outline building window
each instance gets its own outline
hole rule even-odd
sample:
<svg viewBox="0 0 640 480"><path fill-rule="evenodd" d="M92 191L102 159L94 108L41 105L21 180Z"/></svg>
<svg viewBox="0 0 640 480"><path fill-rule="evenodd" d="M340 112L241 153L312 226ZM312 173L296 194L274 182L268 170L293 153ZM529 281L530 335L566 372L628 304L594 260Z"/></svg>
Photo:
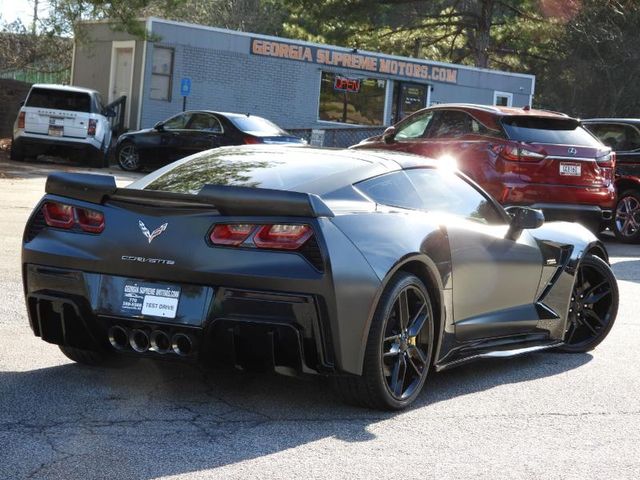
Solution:
<svg viewBox="0 0 640 480"><path fill-rule="evenodd" d="M330 72L322 72L321 79L319 110L319 120L362 125L383 125L384 119L386 80L371 78L349 78L343 75Z"/></svg>
<svg viewBox="0 0 640 480"><path fill-rule="evenodd" d="M499 106L511 107L513 100L513 93L494 91L494 105Z"/></svg>
<svg viewBox="0 0 640 480"><path fill-rule="evenodd" d="M171 92L173 68L173 62L174 52L172 48L160 47L154 47L150 92L150 99L171 101Z"/></svg>

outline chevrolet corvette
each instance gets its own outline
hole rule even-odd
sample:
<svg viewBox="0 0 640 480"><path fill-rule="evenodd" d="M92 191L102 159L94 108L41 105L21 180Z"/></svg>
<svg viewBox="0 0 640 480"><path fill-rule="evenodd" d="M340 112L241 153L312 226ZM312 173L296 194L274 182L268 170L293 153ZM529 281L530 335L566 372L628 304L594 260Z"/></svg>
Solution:
<svg viewBox="0 0 640 480"><path fill-rule="evenodd" d="M605 338L615 322L619 294L604 245L583 226L564 222L545 222L542 212L521 206L504 209L469 178L440 162L402 153L243 145L201 152L166 166L121 189L112 176L77 173L52 173L46 181L46 192L28 220L23 237L22 270L30 326L36 336L59 347L66 356L79 363L97 365L118 354L190 362L226 362L240 369L271 369L284 375L312 374L332 377L337 392L348 402L379 409L401 409L415 401L431 371L440 371L480 358L507 357L548 349L566 352L586 352Z"/></svg>

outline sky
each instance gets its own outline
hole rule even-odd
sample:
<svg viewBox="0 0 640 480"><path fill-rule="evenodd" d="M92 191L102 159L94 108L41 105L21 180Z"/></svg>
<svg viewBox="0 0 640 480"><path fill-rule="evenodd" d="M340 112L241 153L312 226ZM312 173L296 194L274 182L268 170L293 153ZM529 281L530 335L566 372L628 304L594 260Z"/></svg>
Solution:
<svg viewBox="0 0 640 480"><path fill-rule="evenodd" d="M32 21L33 9L33 4L32 0L0 0L0 14L3 21L12 22L18 18L20 18L25 25L29 25ZM46 8L44 4L40 14L41 16ZM41 3L43 4L46 2L42 1Z"/></svg>

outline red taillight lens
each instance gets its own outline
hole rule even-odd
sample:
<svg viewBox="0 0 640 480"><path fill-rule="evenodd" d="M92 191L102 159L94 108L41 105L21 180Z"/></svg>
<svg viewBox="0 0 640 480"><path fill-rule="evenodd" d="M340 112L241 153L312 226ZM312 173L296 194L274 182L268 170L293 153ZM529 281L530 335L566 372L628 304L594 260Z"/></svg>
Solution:
<svg viewBox="0 0 640 480"><path fill-rule="evenodd" d="M71 229L77 224L82 231L90 233L101 233L105 227L104 213L89 209L77 207L56 202L45 202L42 207L42 211L47 225L53 227L65 229Z"/></svg>
<svg viewBox="0 0 640 480"><path fill-rule="evenodd" d="M616 155L615 152L610 152L606 154L598 157L596 159L597 164L601 167L610 168L614 168L616 159Z"/></svg>
<svg viewBox="0 0 640 480"><path fill-rule="evenodd" d="M210 239L213 244L220 245L225 245L236 246L242 244L248 237L254 229L254 225L248 224L218 224L213 229L210 235Z"/></svg>
<svg viewBox="0 0 640 480"><path fill-rule="evenodd" d="M42 209L45 219L46 224L52 227L67 229L72 228L75 222L74 219L73 207L55 202L47 202L43 205Z"/></svg>
<svg viewBox="0 0 640 480"><path fill-rule="evenodd" d="M263 140L261 138L249 135L246 135L243 140L245 144L259 144L263 143Z"/></svg>
<svg viewBox="0 0 640 480"><path fill-rule="evenodd" d="M75 208L78 224L83 231L91 233L101 233L104 229L104 217L103 213L93 210L81 208Z"/></svg>
<svg viewBox="0 0 640 480"><path fill-rule="evenodd" d="M18 128L20 129L24 129L25 127L25 112L20 112L18 118Z"/></svg>
<svg viewBox="0 0 640 480"><path fill-rule="evenodd" d="M312 229L307 225L280 224L268 225L262 226L254 238L254 242L257 247L262 248L293 250L297 249L305 243L313 234Z"/></svg>
<svg viewBox="0 0 640 480"><path fill-rule="evenodd" d="M88 128L87 132L88 136L95 136L96 132L97 122L95 119L89 119Z"/></svg>
<svg viewBox="0 0 640 480"><path fill-rule="evenodd" d="M537 162L545 158L545 154L531 150L521 145L513 146L515 145L499 145L494 148L494 152L499 155L507 161L530 162Z"/></svg>

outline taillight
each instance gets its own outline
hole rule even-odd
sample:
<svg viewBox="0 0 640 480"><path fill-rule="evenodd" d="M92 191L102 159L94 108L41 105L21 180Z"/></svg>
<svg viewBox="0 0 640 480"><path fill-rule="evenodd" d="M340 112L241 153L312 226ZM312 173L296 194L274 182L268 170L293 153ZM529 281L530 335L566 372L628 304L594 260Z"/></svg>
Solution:
<svg viewBox="0 0 640 480"><path fill-rule="evenodd" d="M254 229L254 225L248 224L218 224L213 229L210 235L210 239L213 244L236 246L243 243Z"/></svg>
<svg viewBox="0 0 640 480"><path fill-rule="evenodd" d="M46 224L52 227L67 229L73 228L75 222L74 219L73 207L63 204L55 202L46 202L42 208Z"/></svg>
<svg viewBox="0 0 640 480"><path fill-rule="evenodd" d="M313 236L313 231L309 225L299 224L272 224L264 225L242 224L216 224L212 230L209 237L213 245L239 246L248 240L254 231L252 240L254 245L258 248L288 250L295 250L299 248L308 240Z"/></svg>
<svg viewBox="0 0 640 480"><path fill-rule="evenodd" d="M615 152L610 152L606 154L596 157L596 161L599 166L601 167L610 168L614 168L615 164L616 156Z"/></svg>
<svg viewBox="0 0 640 480"><path fill-rule="evenodd" d="M529 162L537 162L545 158L545 154L531 150L521 145L513 146L515 145L498 145L494 148L494 152L506 160L510 161Z"/></svg>
<svg viewBox="0 0 640 480"><path fill-rule="evenodd" d="M97 122L97 120L93 119L89 119L88 128L87 132L88 136L95 136L96 132Z"/></svg>
<svg viewBox="0 0 640 480"><path fill-rule="evenodd" d="M25 127L25 112L21 111L19 114L18 119L18 128L20 129L24 129Z"/></svg>
<svg viewBox="0 0 640 480"><path fill-rule="evenodd" d="M255 245L260 248L268 248L277 249L294 250L303 245L314 233L308 225L274 224L276 225L266 225L260 228L254 239Z"/></svg>
<svg viewBox="0 0 640 480"><path fill-rule="evenodd" d="M91 233L101 233L104 229L105 225L103 213L90 209L82 208L55 202L45 202L42 207L42 211L47 225L55 228L70 229L77 225L83 231Z"/></svg>
<svg viewBox="0 0 640 480"><path fill-rule="evenodd" d="M78 224L83 231L91 233L101 233L104 229L104 216L101 212L89 209L81 208L75 208L76 215Z"/></svg>
<svg viewBox="0 0 640 480"><path fill-rule="evenodd" d="M243 140L245 144L258 144L263 143L263 140L261 138L250 135L246 135Z"/></svg>

